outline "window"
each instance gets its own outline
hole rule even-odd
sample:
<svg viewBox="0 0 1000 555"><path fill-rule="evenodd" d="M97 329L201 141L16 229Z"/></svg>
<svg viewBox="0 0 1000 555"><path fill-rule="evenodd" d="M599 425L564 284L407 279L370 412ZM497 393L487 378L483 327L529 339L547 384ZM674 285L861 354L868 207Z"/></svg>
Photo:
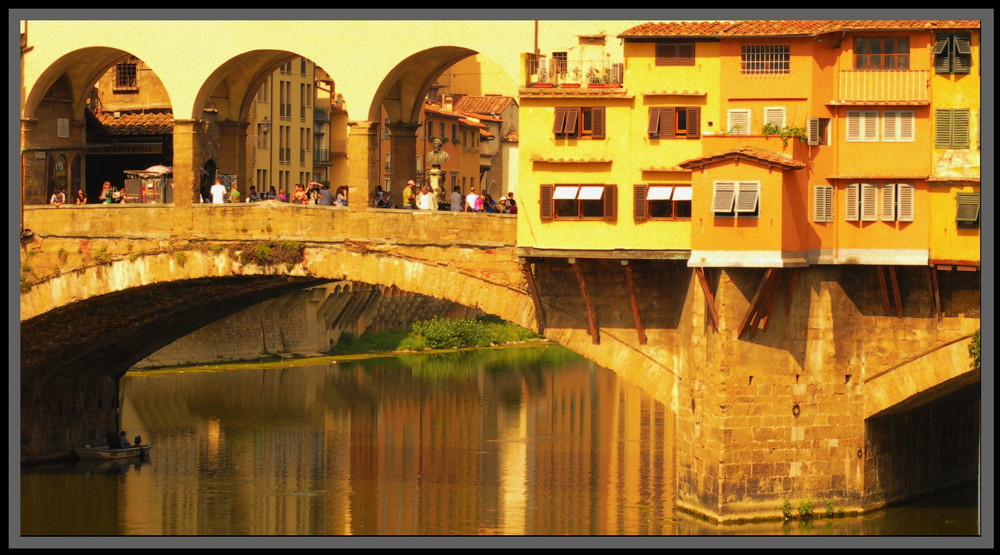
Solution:
<svg viewBox="0 0 1000 555"><path fill-rule="evenodd" d="M695 47L694 43L689 42L687 43L655 43L655 66L693 66L695 63Z"/></svg>
<svg viewBox="0 0 1000 555"><path fill-rule="evenodd" d="M552 73L555 75L566 76L568 69L568 59L567 52L553 52L551 59Z"/></svg>
<svg viewBox="0 0 1000 555"><path fill-rule="evenodd" d="M759 217L759 200L760 182L731 182L715 181L713 185L713 199L711 210L718 217Z"/></svg>
<svg viewBox="0 0 1000 555"><path fill-rule="evenodd" d="M138 78L138 68L139 60L133 56L120 62L115 65L114 82L113 92L132 92L137 91L139 87Z"/></svg>
<svg viewBox="0 0 1000 555"><path fill-rule="evenodd" d="M451 137L453 142L456 141L458 136L457 131L457 124L452 124L451 129Z"/></svg>
<svg viewBox="0 0 1000 555"><path fill-rule="evenodd" d="M270 77L264 79L264 81L258 92L257 99L258 102L269 102L270 98Z"/></svg>
<svg viewBox="0 0 1000 555"><path fill-rule="evenodd" d="M913 221L913 186L908 184L885 184L881 186L882 195L881 202L881 221L897 221L906 222Z"/></svg>
<svg viewBox="0 0 1000 555"><path fill-rule="evenodd" d="M750 109L730 109L728 113L727 129L729 134L746 135L750 133L751 117Z"/></svg>
<svg viewBox="0 0 1000 555"><path fill-rule="evenodd" d="M785 107L764 107L764 122L765 126L773 126L783 130L786 126L786 112Z"/></svg>
<svg viewBox="0 0 1000 555"><path fill-rule="evenodd" d="M856 37L854 41L855 69L860 70L888 70L909 69L909 37Z"/></svg>
<svg viewBox="0 0 1000 555"><path fill-rule="evenodd" d="M556 138L580 138L605 139L605 107L599 106L597 107L567 108L555 108L555 120L553 130Z"/></svg>
<svg viewBox="0 0 1000 555"><path fill-rule="evenodd" d="M813 222L825 223L834 221L833 206L833 196L834 190L832 186L828 185L815 185L813 189L814 190L813 209Z"/></svg>
<svg viewBox="0 0 1000 555"><path fill-rule="evenodd" d="M651 107L649 113L648 135L652 138L683 138L694 139L700 137L700 107Z"/></svg>
<svg viewBox="0 0 1000 555"><path fill-rule="evenodd" d="M617 189L616 185L541 185L540 194L540 219L544 221L557 220L603 220L608 221L616 219Z"/></svg>
<svg viewBox="0 0 1000 555"><path fill-rule="evenodd" d="M956 219L959 228L978 228L980 224L980 193L958 193L956 198L957 210Z"/></svg>
<svg viewBox="0 0 1000 555"><path fill-rule="evenodd" d="M634 217L635 221L656 220L689 220L691 216L692 187L686 185L650 184L650 185L634 185Z"/></svg>
<svg viewBox="0 0 1000 555"><path fill-rule="evenodd" d="M874 110L849 110L847 113L847 142L876 142L878 139L878 130L877 126L878 118L878 111Z"/></svg>
<svg viewBox="0 0 1000 555"><path fill-rule="evenodd" d="M830 118L808 118L808 145L829 145L829 132Z"/></svg>
<svg viewBox="0 0 1000 555"><path fill-rule="evenodd" d="M845 189L845 221L878 221L877 204L878 186L874 184L848 184Z"/></svg>
<svg viewBox="0 0 1000 555"><path fill-rule="evenodd" d="M790 67L790 45L741 45L741 74L774 74L789 73Z"/></svg>
<svg viewBox="0 0 1000 555"><path fill-rule="evenodd" d="M969 109L936 109L935 114L936 121L935 136L935 148L969 148Z"/></svg>
<svg viewBox="0 0 1000 555"><path fill-rule="evenodd" d="M934 64L936 73L943 74L965 74L970 73L971 61L971 35L966 33L960 34L938 34L931 51L934 56Z"/></svg>
<svg viewBox="0 0 1000 555"><path fill-rule="evenodd" d="M887 110L882 113L882 140L886 142L913 142L915 138L914 131L915 112L912 110Z"/></svg>

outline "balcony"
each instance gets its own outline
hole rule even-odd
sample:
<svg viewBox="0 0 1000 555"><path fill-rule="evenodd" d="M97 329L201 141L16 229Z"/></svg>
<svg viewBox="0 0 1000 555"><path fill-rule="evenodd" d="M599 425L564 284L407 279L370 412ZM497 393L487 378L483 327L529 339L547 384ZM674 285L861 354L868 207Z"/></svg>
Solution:
<svg viewBox="0 0 1000 555"><path fill-rule="evenodd" d="M333 154L346 154L347 150L347 140L330 140L330 152Z"/></svg>
<svg viewBox="0 0 1000 555"><path fill-rule="evenodd" d="M331 165L330 158L330 151L326 149L320 149L318 150L314 150L314 165L321 166L327 166Z"/></svg>
<svg viewBox="0 0 1000 555"><path fill-rule="evenodd" d="M548 88L558 86L564 88L583 86L621 86L623 79L623 64L619 62L613 62L608 59L586 60L549 60L545 58L528 60L528 87L537 87Z"/></svg>
<svg viewBox="0 0 1000 555"><path fill-rule="evenodd" d="M872 103L925 104L929 103L929 70L840 70L838 97L834 104L844 105Z"/></svg>

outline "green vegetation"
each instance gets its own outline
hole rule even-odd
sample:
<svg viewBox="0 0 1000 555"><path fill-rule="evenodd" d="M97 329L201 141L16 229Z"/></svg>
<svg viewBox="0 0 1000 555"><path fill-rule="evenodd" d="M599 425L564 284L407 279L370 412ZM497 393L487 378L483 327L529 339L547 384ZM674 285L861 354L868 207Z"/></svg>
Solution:
<svg viewBox="0 0 1000 555"><path fill-rule="evenodd" d="M825 506L825 512L824 516L827 518L833 518L835 513L833 501L828 499Z"/></svg>
<svg viewBox="0 0 1000 555"><path fill-rule="evenodd" d="M973 370L980 370L981 366L980 337L981 330L977 330L973 335L972 341L969 346L970 365Z"/></svg>
<svg viewBox="0 0 1000 555"><path fill-rule="evenodd" d="M414 323L412 328L354 336L353 334L344 333L337 344L332 347L331 354L346 354L372 352L419 351L430 349L452 349L493 346L541 339L540 335L494 316L482 316L474 320L437 318Z"/></svg>
<svg viewBox="0 0 1000 555"><path fill-rule="evenodd" d="M287 241L262 241L260 242L251 242L238 244L230 247L231 254L238 257L241 264L255 264L263 266L268 266L276 264L294 265L302 262L304 258L304 246L301 242Z"/></svg>
<svg viewBox="0 0 1000 555"><path fill-rule="evenodd" d="M788 128L788 127L783 128L773 124L765 124L762 131L763 137L768 137L772 135L778 135L782 140L783 146L787 146L789 138L795 137L804 143L808 141L808 136L805 128L797 127Z"/></svg>
<svg viewBox="0 0 1000 555"><path fill-rule="evenodd" d="M786 520L791 518L792 512L792 507L789 499L785 499L782 509L782 512Z"/></svg>
<svg viewBox="0 0 1000 555"><path fill-rule="evenodd" d="M178 251L174 253L174 257L177 263L182 267L184 266L187 260L187 253L182 251Z"/></svg>
<svg viewBox="0 0 1000 555"><path fill-rule="evenodd" d="M808 519L813 517L813 504L811 500L807 500L805 501L801 501L798 510L801 519Z"/></svg>
<svg viewBox="0 0 1000 555"><path fill-rule="evenodd" d="M107 252L107 248L103 246L95 252L93 256L95 263L103 265L110 264L112 259L111 254Z"/></svg>

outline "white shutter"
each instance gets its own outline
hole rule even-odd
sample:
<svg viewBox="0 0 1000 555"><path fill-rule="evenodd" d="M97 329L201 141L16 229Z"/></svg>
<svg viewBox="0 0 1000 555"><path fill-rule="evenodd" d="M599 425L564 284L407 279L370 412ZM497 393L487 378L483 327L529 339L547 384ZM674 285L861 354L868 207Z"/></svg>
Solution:
<svg viewBox="0 0 1000 555"><path fill-rule="evenodd" d="M820 129L819 118L808 118L807 122L808 134L808 145L820 145Z"/></svg>
<svg viewBox="0 0 1000 555"><path fill-rule="evenodd" d="M861 141L861 111L847 111L847 142L854 142Z"/></svg>
<svg viewBox="0 0 1000 555"><path fill-rule="evenodd" d="M785 107L764 107L764 121L765 125L770 124L782 129L786 128L785 117L786 112Z"/></svg>
<svg viewBox="0 0 1000 555"><path fill-rule="evenodd" d="M859 221L860 218L858 209L859 207L859 184L850 184L845 187L845 221Z"/></svg>
<svg viewBox="0 0 1000 555"><path fill-rule="evenodd" d="M882 190L881 221L894 221L896 218L896 184L888 184L882 186Z"/></svg>
<svg viewBox="0 0 1000 555"><path fill-rule="evenodd" d="M899 112L894 110L888 110L883 112L882 116L883 128L882 132L884 141L894 141L898 140L899 126Z"/></svg>
<svg viewBox="0 0 1000 555"><path fill-rule="evenodd" d="M899 141L912 142L915 140L915 111L911 110L904 110L899 112Z"/></svg>
<svg viewBox="0 0 1000 555"><path fill-rule="evenodd" d="M874 142L878 140L878 130L877 126L878 118L878 111L864 111L862 121L863 121L862 128L863 137L862 140L866 142Z"/></svg>
<svg viewBox="0 0 1000 555"><path fill-rule="evenodd" d="M713 201L711 211L723 213L733 212L734 200L735 200L736 182L715 182L713 185Z"/></svg>
<svg viewBox="0 0 1000 555"><path fill-rule="evenodd" d="M735 203L735 212L740 213L753 213L757 211L760 185L759 182L739 182Z"/></svg>
<svg viewBox="0 0 1000 555"><path fill-rule="evenodd" d="M729 134L745 135L750 134L751 117L750 110L746 109L730 109L728 113L727 129Z"/></svg>
<svg viewBox="0 0 1000 555"><path fill-rule="evenodd" d="M877 206L877 185L871 184L861 184L861 221L878 221Z"/></svg>
<svg viewBox="0 0 1000 555"><path fill-rule="evenodd" d="M833 222L833 188L828 185L814 185L813 212L813 218L814 222Z"/></svg>
<svg viewBox="0 0 1000 555"><path fill-rule="evenodd" d="M914 221L914 189L912 185L908 184L898 184L898 201L898 220L902 222L910 222Z"/></svg>

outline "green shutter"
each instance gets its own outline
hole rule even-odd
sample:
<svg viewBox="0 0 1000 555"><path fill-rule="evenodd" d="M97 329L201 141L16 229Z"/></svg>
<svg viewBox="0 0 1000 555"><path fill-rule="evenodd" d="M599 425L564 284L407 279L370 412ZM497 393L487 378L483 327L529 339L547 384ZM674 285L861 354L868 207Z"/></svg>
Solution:
<svg viewBox="0 0 1000 555"><path fill-rule="evenodd" d="M980 193L958 193L956 198L957 202L957 210L956 221L963 223L974 223L979 220L980 202Z"/></svg>
<svg viewBox="0 0 1000 555"><path fill-rule="evenodd" d="M952 125L952 148L967 148L969 145L969 110L965 109L957 109L952 111L951 123Z"/></svg>
<svg viewBox="0 0 1000 555"><path fill-rule="evenodd" d="M951 144L952 110L946 109L935 109L935 148L950 148Z"/></svg>

